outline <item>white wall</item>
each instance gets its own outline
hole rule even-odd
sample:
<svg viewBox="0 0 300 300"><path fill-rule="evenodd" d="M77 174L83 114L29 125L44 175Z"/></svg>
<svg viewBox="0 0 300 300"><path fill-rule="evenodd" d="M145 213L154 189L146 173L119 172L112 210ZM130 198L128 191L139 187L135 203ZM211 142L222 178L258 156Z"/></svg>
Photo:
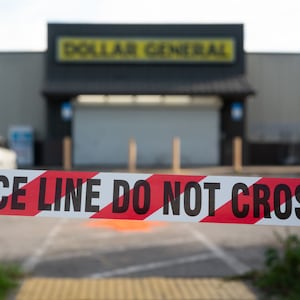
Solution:
<svg viewBox="0 0 300 300"><path fill-rule="evenodd" d="M128 140L134 137L137 143L137 166L170 166L172 154L172 137L179 137L181 141L181 160L183 166L208 165L218 165L220 149L219 142L219 109L214 107L188 106L184 107L164 106L117 106L75 105L73 129L74 140L74 165L107 165L126 166L128 154Z"/></svg>

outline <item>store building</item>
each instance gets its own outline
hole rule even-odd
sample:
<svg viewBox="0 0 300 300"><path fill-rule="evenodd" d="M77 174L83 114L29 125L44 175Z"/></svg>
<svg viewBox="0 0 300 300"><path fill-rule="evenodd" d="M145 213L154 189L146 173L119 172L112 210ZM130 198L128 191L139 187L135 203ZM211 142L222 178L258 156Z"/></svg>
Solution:
<svg viewBox="0 0 300 300"><path fill-rule="evenodd" d="M231 164L232 147L231 143L234 136L239 135L243 136L244 164L276 165L300 163L300 107L299 103L300 87L300 53L243 53L243 27L239 25L163 25L148 26L132 25L62 25L50 24L48 29L49 39L48 52L0 52L0 136L10 139L11 127L24 130L32 129L34 134L34 166L47 167L58 167L62 165L62 138L71 134L74 144L74 166L86 168L90 164L97 168L108 166L124 166L127 156L128 138L136 137L138 149L138 167L151 165L170 166L173 136L180 136L182 140L182 161L184 166ZM57 39L71 37L73 42L83 38L92 37L94 46L100 43L102 37L110 38L112 45L117 45L120 40L131 42L131 55L113 56L103 61L94 54L88 58L77 53L72 60L57 56ZM147 58L143 52L133 51L152 39L160 51ZM21 139L23 149L27 142ZM26 159L33 157L29 154ZM161 52L166 48L168 52Z"/></svg>
<svg viewBox="0 0 300 300"><path fill-rule="evenodd" d="M70 135L73 141L73 166L123 167L127 165L128 149L128 139L135 138L138 147L137 164L142 167L171 166L172 139L178 136L181 140L181 160L183 166L192 166L230 164L232 155L232 137L237 136L245 137L245 112L247 96L253 94L253 88L248 84L245 74L245 56L243 48L243 25L116 25L48 24L48 49L46 55L44 83L41 90L45 98L46 106L46 138L44 148L44 164L56 165L61 161L60 153L54 154L60 147L63 137Z"/></svg>

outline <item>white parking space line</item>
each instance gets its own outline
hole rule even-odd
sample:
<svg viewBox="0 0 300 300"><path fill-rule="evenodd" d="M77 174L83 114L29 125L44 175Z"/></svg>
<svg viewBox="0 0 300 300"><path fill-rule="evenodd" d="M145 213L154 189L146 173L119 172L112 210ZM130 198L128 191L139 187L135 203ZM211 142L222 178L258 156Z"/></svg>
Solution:
<svg viewBox="0 0 300 300"><path fill-rule="evenodd" d="M43 255L45 254L47 250L51 245L61 230L63 226L67 221L67 219L60 219L56 224L49 232L44 241L40 246L36 248L32 255L25 260L22 265L22 269L26 272L30 272L34 270L35 267L39 264L41 260Z"/></svg>
<svg viewBox="0 0 300 300"><path fill-rule="evenodd" d="M68 253L58 254L57 255L53 254L50 256L44 258L45 261L60 260L67 259L73 257L98 255L113 254L121 252L139 250L155 248L173 246L183 245L189 243L195 243L195 240L178 238L173 238L175 239L170 239L149 244L128 245L128 246L123 245L119 246L114 246L113 248L105 249L98 249L94 248L93 250L81 250L77 251L74 248L71 252L68 248Z"/></svg>
<svg viewBox="0 0 300 300"><path fill-rule="evenodd" d="M214 258L215 258L215 254L211 253L206 253L202 254L196 255L191 256L166 260L158 262L154 262L143 264L134 265L108 271L96 273L88 277L95 278L100 278L118 276L122 275L126 275L138 272L143 272L167 267L171 267L182 264L191 263L208 260Z"/></svg>
<svg viewBox="0 0 300 300"><path fill-rule="evenodd" d="M225 251L210 240L203 234L200 232L194 229L193 227L189 226L191 224L185 224L189 231L193 234L194 238L200 242L208 248L214 255L220 259L239 275L245 274L251 270L251 268L231 255L225 252Z"/></svg>

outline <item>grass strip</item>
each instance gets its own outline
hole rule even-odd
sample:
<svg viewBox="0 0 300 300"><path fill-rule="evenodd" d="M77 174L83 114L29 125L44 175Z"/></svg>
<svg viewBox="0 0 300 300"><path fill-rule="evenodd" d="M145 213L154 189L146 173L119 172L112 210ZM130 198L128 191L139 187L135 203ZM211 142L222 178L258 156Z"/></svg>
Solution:
<svg viewBox="0 0 300 300"><path fill-rule="evenodd" d="M23 275L20 268L16 265L12 264L6 264L0 263L0 300L4 300L8 293L18 285L20 279Z"/></svg>

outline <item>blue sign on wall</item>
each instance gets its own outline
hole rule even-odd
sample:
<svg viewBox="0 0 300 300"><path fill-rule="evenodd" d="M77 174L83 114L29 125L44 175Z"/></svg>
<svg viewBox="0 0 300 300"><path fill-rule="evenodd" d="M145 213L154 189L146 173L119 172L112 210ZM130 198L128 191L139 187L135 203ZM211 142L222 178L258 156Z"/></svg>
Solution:
<svg viewBox="0 0 300 300"><path fill-rule="evenodd" d="M64 121L70 121L72 118L72 106L70 102L64 102L63 104L62 102L61 109L61 116Z"/></svg>
<svg viewBox="0 0 300 300"><path fill-rule="evenodd" d="M243 117L243 107L242 103L238 102L234 102L233 104L232 102L231 109L231 117L233 121L241 121Z"/></svg>

